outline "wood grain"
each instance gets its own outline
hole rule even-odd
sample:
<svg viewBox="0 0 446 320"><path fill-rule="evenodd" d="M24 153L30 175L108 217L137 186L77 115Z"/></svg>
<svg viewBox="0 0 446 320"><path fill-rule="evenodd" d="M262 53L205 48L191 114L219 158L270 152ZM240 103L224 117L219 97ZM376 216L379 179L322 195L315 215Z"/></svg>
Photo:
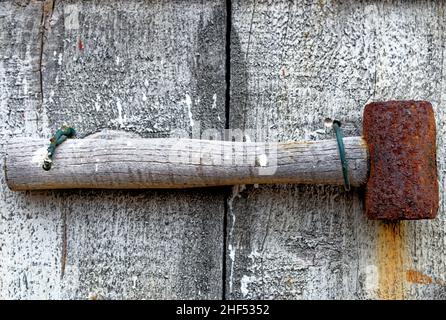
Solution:
<svg viewBox="0 0 446 320"><path fill-rule="evenodd" d="M56 149L51 170L45 171L42 166L49 141L24 138L16 138L8 142L5 163L5 175L8 186L13 190L32 190L86 188L123 189L166 188L182 188L216 186L225 186L239 184L291 183L302 184L329 184L340 185L344 184L340 159L336 140L278 143L256 143L208 140L164 138L154 139L118 139L114 140L100 139L70 139ZM348 173L352 187L366 184L368 171L368 153L365 141L361 137L344 138L346 157L349 164Z"/></svg>
<svg viewBox="0 0 446 320"><path fill-rule="evenodd" d="M307 139L326 139L328 135L320 133L325 117L340 119L346 136L360 135L362 126L361 119L363 108L367 102L397 99L417 99L431 101L435 110L437 125L438 165L441 197L438 218L432 221L402 222L396 226L374 221L367 221L363 212L363 191L357 188L348 194L336 187L284 186L261 187L239 186L234 188L229 203L227 274L227 298L346 299L445 299L446 289L439 284L446 279L445 210L445 112L443 107L446 90L444 76L445 1L285 1L233 0L231 48L231 126L257 131L257 141L274 135L280 141ZM421 273L438 281L425 284L407 280L408 271Z"/></svg>
<svg viewBox="0 0 446 320"><path fill-rule="evenodd" d="M321 130L325 117L341 119L345 136L360 136L362 109L366 102L395 99L415 99L431 101L436 113L440 202L438 218L432 221L401 222L395 225L365 220L361 188L345 194L342 187L281 185L268 186L234 185L227 204L227 256L223 259L224 196L227 191L218 188L181 191L137 191L95 190L11 192L0 174L0 298L192 298L222 298L224 282L227 298L446 299L445 187L446 165L446 82L444 78L445 1L295 1L232 0L230 127L251 130L251 141L323 140L333 138L332 133ZM84 136L105 128L137 133L140 137L166 137L176 130L192 135L199 127L223 129L225 121L224 94L226 9L223 1L41 1L0 1L0 155L4 163L7 141L15 137L47 139L64 121L73 126ZM227 273L222 275L225 260Z"/></svg>
<svg viewBox="0 0 446 320"><path fill-rule="evenodd" d="M224 129L225 1L75 1L1 1L0 6L0 104L2 164L6 150L6 142L15 137L47 139L65 122L75 127L82 138L105 128L135 133L140 137L165 137L177 130L190 134L198 128ZM0 224L0 298L152 299L156 298L213 299L222 297L222 279L224 190L162 191L55 191L14 193L9 191L1 174Z"/></svg>

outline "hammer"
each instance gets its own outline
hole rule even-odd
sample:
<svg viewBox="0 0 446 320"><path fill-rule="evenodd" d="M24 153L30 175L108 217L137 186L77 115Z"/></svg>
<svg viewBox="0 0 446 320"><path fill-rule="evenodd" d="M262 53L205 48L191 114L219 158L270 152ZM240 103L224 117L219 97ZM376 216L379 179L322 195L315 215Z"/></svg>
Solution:
<svg viewBox="0 0 446 320"><path fill-rule="evenodd" d="M439 196L436 160L436 133L434 113L431 104L425 101L390 101L371 103L365 106L363 120L363 137L351 137L329 140L293 142L255 142L165 138L161 139L80 139L68 140L59 146L53 157L51 170L42 170L48 144L44 139L12 138L6 147L5 176L10 190L66 189L75 188L136 189L147 188L183 188L249 184L289 183L342 185L347 183L355 188L365 185L365 211L369 219L401 220L406 219L431 219L437 215Z"/></svg>

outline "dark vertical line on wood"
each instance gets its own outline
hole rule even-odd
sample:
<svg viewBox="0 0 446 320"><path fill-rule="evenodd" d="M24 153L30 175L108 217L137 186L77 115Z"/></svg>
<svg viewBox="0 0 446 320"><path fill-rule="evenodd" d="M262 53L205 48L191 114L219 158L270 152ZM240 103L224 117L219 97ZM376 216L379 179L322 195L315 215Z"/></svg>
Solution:
<svg viewBox="0 0 446 320"><path fill-rule="evenodd" d="M231 68L230 70L231 62L231 37L232 15L232 5L231 0L226 0L226 25L225 48L225 86L226 84L225 93L225 128L227 131L230 127L230 105L231 89L230 85L231 77ZM226 300L227 262L227 255L228 235L227 231L228 221L228 202L230 194L229 190L225 193L224 200L223 234L223 247L222 270L222 299ZM225 138L226 140L226 133Z"/></svg>
<svg viewBox="0 0 446 320"><path fill-rule="evenodd" d="M253 21L256 8L256 0L254 0L251 17L249 25L250 25L249 30L248 36L247 47L245 58L245 60L248 60L249 51L250 47L252 31Z"/></svg>
<svg viewBox="0 0 446 320"><path fill-rule="evenodd" d="M45 35L45 24L46 14L45 1L43 1L42 4L42 11L40 27L41 28L40 33L39 64L39 85L40 95L39 110L37 110L36 115L36 122L37 132L39 129L39 116L42 112L43 108L43 103L44 99L43 94L43 75L42 71L43 61L44 39Z"/></svg>
<svg viewBox="0 0 446 320"><path fill-rule="evenodd" d="M53 0L52 3L51 11L50 15L50 19L51 19L54 12L56 0Z"/></svg>
<svg viewBox="0 0 446 320"><path fill-rule="evenodd" d="M38 106L39 110L37 110L36 117L36 123L37 131L39 131L39 117L43 111L44 98L43 81L43 70L42 72L43 64L43 60L44 48L47 26L47 21L52 18L53 13L55 6L55 0L46 0L42 2L42 12L40 26L40 33L39 64L38 68L39 74L39 82L40 98L40 102Z"/></svg>
<svg viewBox="0 0 446 320"><path fill-rule="evenodd" d="M230 100L231 90L230 86L231 68L230 70L231 64L231 47L230 43L231 37L232 10L232 5L231 0L226 0L226 31L225 58L225 82L226 86L225 91L225 129L230 129Z"/></svg>
<svg viewBox="0 0 446 320"><path fill-rule="evenodd" d="M227 258L228 234L227 230L228 226L228 215L229 213L228 202L230 194L228 188L228 192L225 193L224 200L224 209L223 230L223 255L222 264L223 262L222 269L222 300L226 300L226 292L227 270Z"/></svg>
<svg viewBox="0 0 446 320"><path fill-rule="evenodd" d="M64 204L62 207L62 241L61 262L61 279L63 279L65 274L67 255L67 209Z"/></svg>

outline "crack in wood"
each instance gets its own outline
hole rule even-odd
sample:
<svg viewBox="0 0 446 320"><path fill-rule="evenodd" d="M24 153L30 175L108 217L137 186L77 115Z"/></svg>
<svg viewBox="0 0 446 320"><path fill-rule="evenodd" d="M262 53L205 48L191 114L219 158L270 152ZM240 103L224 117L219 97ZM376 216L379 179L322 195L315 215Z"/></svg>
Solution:
<svg viewBox="0 0 446 320"><path fill-rule="evenodd" d="M47 24L51 18L54 10L55 4L55 0L43 0L42 3L42 12L40 26L40 33L39 56L38 68L39 76L40 103L37 105L36 122L36 127L39 132L39 118L43 111L44 100L43 77L43 71L44 61L43 63L44 55L44 48L46 37Z"/></svg>

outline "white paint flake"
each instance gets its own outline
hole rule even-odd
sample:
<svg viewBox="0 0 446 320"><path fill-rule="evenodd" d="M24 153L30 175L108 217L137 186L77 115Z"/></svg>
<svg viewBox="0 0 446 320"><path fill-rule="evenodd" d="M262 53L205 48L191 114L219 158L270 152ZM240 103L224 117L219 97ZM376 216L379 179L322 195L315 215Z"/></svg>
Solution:
<svg viewBox="0 0 446 320"><path fill-rule="evenodd" d="M218 94L214 93L212 98L213 100L212 105L212 109L216 109L217 107L217 95ZM217 114L218 121L221 121L221 118L219 114Z"/></svg>
<svg viewBox="0 0 446 320"><path fill-rule="evenodd" d="M54 90L51 90L50 93L49 97L49 101L52 103L54 103L54 99L53 98L55 94Z"/></svg>
<svg viewBox="0 0 446 320"><path fill-rule="evenodd" d="M120 100L117 101L118 117L118 121L121 127L123 126L123 121L122 110L122 106Z"/></svg>
<svg viewBox="0 0 446 320"><path fill-rule="evenodd" d="M230 268L229 287L229 292L232 293L233 289L233 277L235 261L236 251L232 244L229 244L228 247L229 256L231 263ZM235 220L235 217L233 217L233 220ZM233 229L233 226L230 228Z"/></svg>
<svg viewBox="0 0 446 320"><path fill-rule="evenodd" d="M253 282L254 282L256 278L253 276L251 276L243 275L240 282L241 283L240 290L244 298L245 297L247 296L249 292L248 285Z"/></svg>
<svg viewBox="0 0 446 320"><path fill-rule="evenodd" d="M268 159L266 155L264 154L262 154L257 157L257 162L259 166L264 167L267 165L268 161Z"/></svg>
<svg viewBox="0 0 446 320"><path fill-rule="evenodd" d="M234 185L232 189L232 193L228 200L228 211L230 219L229 237L229 241L233 241L233 236L235 225L236 217L233 208L233 202L235 198L240 197L240 193L244 191L246 187L245 185ZM232 293L233 289L233 281L234 269L236 253L236 250L231 243L228 246L229 255L231 263L230 267L229 284L229 292Z"/></svg>
<svg viewBox="0 0 446 320"><path fill-rule="evenodd" d="M23 84L23 92L25 96L28 94L28 84L25 76L23 79L22 86Z"/></svg>
<svg viewBox="0 0 446 320"><path fill-rule="evenodd" d="M192 100L189 94L187 93L186 92L185 98L185 102L187 109L188 115L190 122L190 126L192 127L194 126L194 122L192 112Z"/></svg>
<svg viewBox="0 0 446 320"><path fill-rule="evenodd" d="M79 29L79 6L76 4L66 4L63 6L64 10L64 17L65 15L64 21L64 25L66 30L75 30Z"/></svg>
<svg viewBox="0 0 446 320"><path fill-rule="evenodd" d="M62 53L59 53L58 56L58 65L61 66L62 64L63 58Z"/></svg>
<svg viewBox="0 0 446 320"><path fill-rule="evenodd" d="M214 93L212 99L213 99L212 108L212 109L216 109L217 101L217 95L218 94Z"/></svg>
<svg viewBox="0 0 446 320"><path fill-rule="evenodd" d="M378 288L378 276L379 278L378 270L377 266L373 265L367 265L365 268L365 275L364 288L365 286L367 292L375 292Z"/></svg>
<svg viewBox="0 0 446 320"><path fill-rule="evenodd" d="M95 108L97 112L99 112L101 108L100 102L101 100L101 98L99 94L96 94Z"/></svg>
<svg viewBox="0 0 446 320"><path fill-rule="evenodd" d="M147 97L145 93L143 93L142 100L143 101L145 101L143 102L147 101Z"/></svg>
<svg viewBox="0 0 446 320"><path fill-rule="evenodd" d="M32 162L39 165L42 165L43 163L44 158L47 156L47 147L43 147L38 149L34 152L34 154L32 158Z"/></svg>
<svg viewBox="0 0 446 320"><path fill-rule="evenodd" d="M232 262L236 261L235 260L235 250L231 244L229 244L228 248L229 252L229 256Z"/></svg>

